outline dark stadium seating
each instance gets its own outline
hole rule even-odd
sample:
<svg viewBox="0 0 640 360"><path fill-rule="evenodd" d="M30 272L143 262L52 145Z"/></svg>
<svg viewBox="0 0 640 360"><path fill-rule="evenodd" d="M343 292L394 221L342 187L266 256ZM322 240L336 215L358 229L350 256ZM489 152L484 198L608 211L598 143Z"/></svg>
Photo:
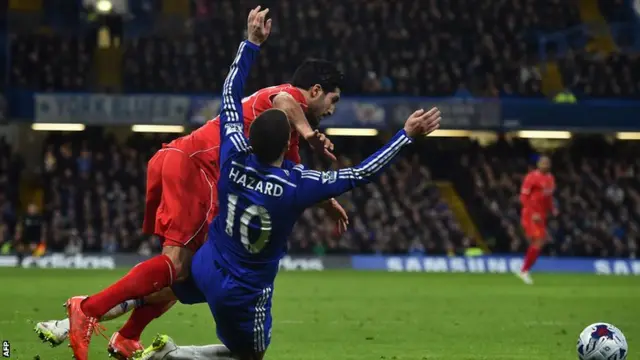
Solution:
<svg viewBox="0 0 640 360"><path fill-rule="evenodd" d="M602 14L608 21L613 23L618 22L625 22L634 21L634 16L633 12L629 11L628 2L624 0L598 0L599 7Z"/></svg>
<svg viewBox="0 0 640 360"><path fill-rule="evenodd" d="M23 167L21 159L14 153L4 137L0 136L0 247L7 241L12 241L17 219L17 210L19 206L19 180Z"/></svg>
<svg viewBox="0 0 640 360"><path fill-rule="evenodd" d="M160 243L154 238L147 242L141 232L142 216L144 205L145 173L146 163L150 157L162 144L164 138L136 136L132 137L124 144L119 143L113 136L98 134L85 135L76 137L52 136L47 141L43 167L43 178L45 194L45 208L50 226L48 246L53 250L62 251L69 246L73 247L78 246L85 252L96 252L133 251L146 252L159 249Z"/></svg>
<svg viewBox="0 0 640 360"><path fill-rule="evenodd" d="M581 23L577 6L574 2L556 0L466 1L345 1L333 0L323 3L322 8L309 1L270 0L265 2L272 10L275 22L274 37L265 48L257 70L251 73L250 90L287 81L300 61L308 56L334 59L348 75L344 90L351 94L403 94L429 96L525 96L534 97L541 96L540 74L531 68L544 60L539 58L538 37L544 34L570 38L576 32L587 38L589 31L577 29ZM229 62L243 33L246 10L255 3L248 0L194 1L193 17L170 36L165 33L126 38L123 47L122 82L126 91L153 93L215 93L219 91ZM93 45L85 40L49 33L34 35L11 35L10 86L35 90L86 90L96 78L91 76ZM566 86L580 97L638 97L640 84L631 80L638 78L638 58L630 55L593 56L575 48L576 53L564 53L560 60ZM600 1L600 7L620 48L627 50L629 43L640 44L637 25L631 25L633 17L622 1ZM148 22L159 9L151 7L136 20ZM544 55L545 59L554 55L553 45ZM60 19L74 15L68 8ZM127 26L135 29L135 21Z"/></svg>
<svg viewBox="0 0 640 360"><path fill-rule="evenodd" d="M638 99L640 95L640 56L614 53L610 55L588 54L580 54L563 59L562 64L565 83L578 95L584 98L600 98L605 97L623 99Z"/></svg>
<svg viewBox="0 0 640 360"><path fill-rule="evenodd" d="M121 145L112 137L95 134L89 137L72 137L52 136L48 141L44 159L45 207L49 220L48 248L53 251L82 250L86 252L141 251L159 251L160 243L158 238L143 236L140 232L143 217L146 162L163 141L160 137L134 136ZM438 191L430 182L429 170L415 157L400 161L376 183L343 196L339 200L351 215L351 225L347 234L338 239L334 232L336 226L322 214L324 210L318 208L307 211L300 221L292 237L291 248L294 253L344 253L357 252L380 253L452 253L461 252L472 243L464 234L447 205L440 197ZM366 154L354 152L340 157L339 166L347 166L361 160ZM379 142L368 140L358 147L373 151ZM404 194L398 200L397 194Z"/></svg>
<svg viewBox="0 0 640 360"><path fill-rule="evenodd" d="M328 0L321 3L309 0L266 0L261 3L272 9L274 32L251 73L247 91L287 81L300 61L310 56L335 60L346 75L345 96L384 95L507 97L542 98L541 72L535 67L545 61L558 63L563 85L580 99L595 98L640 99L640 57L628 51L640 35L623 0L599 0L599 6L620 51L597 53L584 52L593 24L582 24L576 2L557 0ZM319 208L307 211L292 236L291 249L299 253L461 253L475 241L466 236L433 180L452 181L488 245L497 252L522 251L527 245L519 226L518 188L534 151L528 141L502 141L485 147L467 139L430 140L420 152L434 155L418 159L409 154L378 181L339 199L351 214L351 225L346 235L337 238L332 225ZM134 135L123 143L116 136L91 128L79 135L51 135L44 148L42 170L49 248L55 251L137 251L145 253L160 250L160 240L140 234L144 198L146 162L166 137ZM230 61L244 32L247 10L256 3L252 0L193 0L194 14L172 34L156 26L162 3L154 0L135 4L120 51L109 52L109 56L122 56L122 67L113 66L113 72L120 71L124 92L146 93L213 94L220 92ZM626 154L640 150L629 144L598 142L598 154L576 142L553 153L559 188L557 196L562 213L549 228L555 240L549 251L566 255L630 256L636 253L640 229L640 165ZM88 32L63 32L58 25L69 22L67 29L87 25L89 17L78 20L80 6L59 1L46 2L46 27L32 33L21 31L9 34L5 95L9 106L16 90L71 92L89 92L106 87L96 86L100 61L95 61L95 26ZM0 142L0 207L3 211L0 240L11 237L18 202L20 161L4 142ZM378 140L359 138L343 144L336 138L340 166L352 165L375 150ZM542 34L557 38L548 48L538 46ZM570 45L561 55L552 46L563 42ZM311 166L320 169L327 165L310 156ZM579 48L572 40L573 33L580 33Z"/></svg>
<svg viewBox="0 0 640 360"><path fill-rule="evenodd" d="M640 163L632 154L638 154L638 144L621 142L610 144L603 140L591 139L587 142L576 141L570 146L553 152L553 170L558 186L555 197L561 215L549 222L549 232L553 242L546 250L557 255L605 256L637 256L640 238ZM485 237L500 239L494 246L499 252L523 251L527 244L519 225L519 188L529 165L534 164L533 151L526 143L511 144L503 142L487 148L478 147L462 156L460 161L468 170L466 174L471 180L474 191L469 203L483 213L482 222L478 222L485 232Z"/></svg>
<svg viewBox="0 0 640 360"><path fill-rule="evenodd" d="M19 89L27 89L37 91L77 91L89 89L89 78L93 51L88 41L75 37L62 37L53 34L45 35L35 34L29 35L23 34L17 35L10 35L11 59L11 65L9 69L9 80L12 87Z"/></svg>
<svg viewBox="0 0 640 360"><path fill-rule="evenodd" d="M405 254L410 253L449 254L461 253L473 243L464 233L449 206L442 198L437 187L433 183L430 171L417 155L417 149L413 155L409 153L376 182L341 196L339 200L351 216L348 232L340 237L335 235L335 225L323 215L324 210L317 208L309 209L299 222L293 235L291 246L293 251L308 253L386 253ZM381 145L381 141L369 140L349 139L350 146L341 148L353 149L341 157L337 167L342 167L355 165Z"/></svg>
<svg viewBox="0 0 640 360"><path fill-rule="evenodd" d="M536 78L520 79L521 68L535 62L536 46L536 33L560 30L579 23L576 8L564 1L426 1L329 1L319 5L309 1L282 1L267 1L275 20L275 36L265 49L258 71L252 73L254 87L286 81L301 60L309 56L335 59L349 77L345 90L351 93L388 93L437 96L451 94L469 89L476 95L495 96L501 93L537 96L541 90ZM210 92L219 90L227 63L241 37L246 10L252 1L199 1L199 14L193 25L199 35L170 39L148 38L128 41L125 57L125 81L128 89L138 91L173 92L177 91Z"/></svg>
<svg viewBox="0 0 640 360"><path fill-rule="evenodd" d="M292 253L320 254L369 253L402 254L412 253L459 254L475 243L464 232L432 180L449 180L454 183L485 240L495 252L522 252L527 244L519 224L519 190L523 176L534 162L535 151L527 141L503 141L484 147L466 139L452 140L436 139L413 151L432 154L424 161L409 153L378 181L338 198L349 214L351 222L347 234L337 237L334 225L321 208L309 209L298 222L290 243ZM50 137L44 157L45 206L50 225L48 248L60 251L78 246L86 252L105 251L159 251L160 239L140 234L143 211L146 161L166 137L136 135L120 145L113 137L95 134L88 138ZM631 155L640 153L640 145L621 142L611 144L591 139L587 146L577 140L569 147L553 152L554 171L558 184L556 195L561 216L550 222L549 232L554 241L546 251L558 255L607 256L631 256L637 253L640 240L640 162ZM377 139L350 139L351 144L335 166L344 167L358 162L381 144ZM320 169L325 167L316 157L307 157L311 166ZM433 175L429 168L438 169Z"/></svg>

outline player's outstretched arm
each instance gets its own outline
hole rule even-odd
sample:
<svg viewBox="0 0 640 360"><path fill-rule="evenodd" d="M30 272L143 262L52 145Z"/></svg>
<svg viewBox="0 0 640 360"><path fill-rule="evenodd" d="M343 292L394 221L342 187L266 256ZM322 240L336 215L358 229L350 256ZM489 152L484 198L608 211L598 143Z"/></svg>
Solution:
<svg viewBox="0 0 640 360"><path fill-rule="evenodd" d="M335 171L322 172L311 170L305 170L302 165L296 165L292 169L300 174L296 189L296 197L297 205L302 208L310 207L319 202L339 195L361 185L369 183L379 175L392 163L403 148L412 143L414 138L431 133L439 127L441 113L436 107L427 112L421 109L413 113L407 120L403 130L399 131L387 144L360 164L352 168L346 168Z"/></svg>
<svg viewBox="0 0 640 360"><path fill-rule="evenodd" d="M223 86L222 99L222 107L220 117L221 144L220 149L221 163L226 162L234 153L249 152L250 148L244 136L244 125L242 109L242 99L244 92L244 86L251 67L257 56L261 45L269 36L271 29L271 20L264 21L269 9L260 10L260 5L249 13L248 20L248 40L241 43Z"/></svg>
<svg viewBox="0 0 640 360"><path fill-rule="evenodd" d="M291 124L296 130L311 146L313 150L333 161L338 161L333 153L334 147L333 143L323 134L317 130L314 130L309 123L300 105L291 94L285 92L281 92L272 99L273 107L284 111L288 118ZM299 148L290 148L285 158L294 162L300 163Z"/></svg>

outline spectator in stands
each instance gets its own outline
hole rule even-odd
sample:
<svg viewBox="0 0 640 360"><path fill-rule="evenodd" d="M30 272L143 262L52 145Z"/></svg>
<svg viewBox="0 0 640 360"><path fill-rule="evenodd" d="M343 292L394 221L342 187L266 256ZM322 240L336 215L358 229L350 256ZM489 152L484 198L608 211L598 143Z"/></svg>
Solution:
<svg viewBox="0 0 640 360"><path fill-rule="evenodd" d="M147 139L135 135L124 144L118 144L112 137L92 134L90 139L59 137L50 139L43 155L45 194L49 228L46 234L49 250L69 253L86 252L137 252L146 256L161 247L160 239L143 235L140 231L144 204L144 178L146 162L156 145L163 143L160 138ZM333 225L320 208L307 211L300 221L291 239L291 248L294 253L336 254L361 252L406 254L420 252L433 254L462 253L469 242L446 203L440 198L438 190L430 181L430 173L416 155L398 163L377 182L345 195L340 201L350 214L353 223L346 235L338 237ZM342 155L339 159L340 166L349 166L369 153L358 153L359 147L351 148L355 152L348 156ZM361 140L372 149L376 142ZM319 164L318 158L312 162Z"/></svg>
<svg viewBox="0 0 640 360"><path fill-rule="evenodd" d="M49 168L43 177L48 218L47 244L50 251L83 252L136 252L145 255L160 249L160 239L143 235L140 230L144 200L144 175L147 158L163 140L136 135L122 145L109 136L100 135L87 139L52 138L45 149L43 164ZM376 182L347 194L339 199L351 217L350 229L340 238L320 208L307 211L299 221L290 241L291 252L318 255L356 253L389 254L460 254L474 243L464 232L433 182L431 172L420 157L408 154ZM555 195L561 215L549 222L549 230L552 240L547 250L551 254L571 256L637 256L640 233L640 162L629 154L640 153L639 145L620 143L612 144L590 142L584 146L576 139L571 146L559 149L554 153L554 172L559 186ZM530 156L534 151L528 142L502 140L485 148L468 141L458 141L464 148L461 155L443 145L448 140L428 142L439 149L443 164L433 164L443 175L454 182L486 240L496 252L521 252L527 244L520 228L518 193ZM361 138L336 140L337 149L346 149L336 166L345 167L357 162L375 148L377 141ZM319 169L324 168L316 157L307 162ZM460 177L469 182L459 182Z"/></svg>
<svg viewBox="0 0 640 360"><path fill-rule="evenodd" d="M91 49L86 40L78 38L63 38L54 34L47 35L25 34L14 34L10 36L11 56L10 83L12 87L19 89L26 89L34 91L78 91L87 90L89 73L91 64Z"/></svg>
<svg viewBox="0 0 640 360"><path fill-rule="evenodd" d="M20 184L19 180L22 172L23 167L22 160L12 150L12 148L3 136L0 136L0 253L7 252L13 245L15 238L15 232L18 219Z"/></svg>
<svg viewBox="0 0 640 360"><path fill-rule="evenodd" d="M34 254L43 253L46 242L44 234L46 230L45 225L37 205L33 204L29 204L26 212L20 219L16 228L16 251L18 255L18 264L21 265L23 258Z"/></svg>
<svg viewBox="0 0 640 360"><path fill-rule="evenodd" d="M270 43L259 65L261 70L253 73L249 87L257 88L287 81L296 65L308 56L335 59L348 76L345 92L352 94L396 94L430 96L472 95L477 96L541 96L541 76L536 67L546 60L539 58L538 38L540 34L566 34L563 39L575 52L567 52L560 61L566 84L577 97L637 97L640 93L637 70L638 56L622 54L596 55L584 54L585 42L574 42L570 29L582 23L575 2L556 0L544 2L534 0L504 1L476 0L463 2L414 0L391 2L385 0L357 1L330 0L321 7L288 0L276 0L269 3L277 26L278 40ZM239 31L245 8L252 3L248 0L199 0L192 2L194 18L189 21L189 32L180 26L168 36L160 36L160 29L172 22L157 24L157 34L146 30L154 18L160 23L164 18L158 14L159 8L146 1L130 8L135 16L129 34L152 33L141 37L130 36L124 45L122 81L126 90L135 92L188 93L217 93L222 85L227 62L235 50L232 45L244 35ZM10 36L11 49L10 82L11 87L40 91L80 91L88 89L95 41L56 34L19 34ZM615 25L612 30L622 50L639 43L633 12L623 0L600 0L600 7L607 20ZM77 5L63 11L62 20L76 13Z"/></svg>
<svg viewBox="0 0 640 360"><path fill-rule="evenodd" d="M541 2L533 0L506 2L479 0L461 3L438 0L394 2L375 0L365 2L332 0L323 4L323 11L317 6L284 0L278 0L269 4L277 25L278 39L264 50L273 56L265 56L259 65L261 69L252 75L253 88L287 81L298 62L308 56L336 59L349 77L347 92L364 94L387 93L432 96L445 96L454 94L461 83L466 83L469 91L478 96L496 96L502 93L535 96L540 93L540 77L526 76L519 80L521 64L533 65L531 58L537 54L536 33L561 30L580 23L576 6L564 1ZM222 65L234 51L231 44L243 35L237 31L245 7L250 3L246 0L194 1L194 11L197 15L197 35L168 39L149 37L132 40L126 44L124 68L126 87L133 91L154 92L200 92L213 93L219 90L226 67ZM387 29L383 33L371 29Z"/></svg>

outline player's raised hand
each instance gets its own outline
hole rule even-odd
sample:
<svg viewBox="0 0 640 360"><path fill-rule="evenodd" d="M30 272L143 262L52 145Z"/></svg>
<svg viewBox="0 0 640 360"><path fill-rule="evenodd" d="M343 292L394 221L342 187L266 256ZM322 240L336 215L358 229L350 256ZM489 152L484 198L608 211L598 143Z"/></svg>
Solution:
<svg viewBox="0 0 640 360"><path fill-rule="evenodd" d="M310 133L304 137L305 139L313 149L313 150L322 155L328 158L333 161L337 161L337 159L333 153L334 148L333 144L328 137L316 129L313 133Z"/></svg>
<svg viewBox="0 0 640 360"><path fill-rule="evenodd" d="M258 6L249 12L247 23L247 36L249 41L254 44L260 45L266 41L270 34L272 26L272 19L265 20L269 10L268 8L261 10L261 6Z"/></svg>
<svg viewBox="0 0 640 360"><path fill-rule="evenodd" d="M423 109L418 110L411 115L409 117L405 123L404 129L408 136L415 138L416 137L429 134L439 128L441 119L441 112L435 107L427 111Z"/></svg>

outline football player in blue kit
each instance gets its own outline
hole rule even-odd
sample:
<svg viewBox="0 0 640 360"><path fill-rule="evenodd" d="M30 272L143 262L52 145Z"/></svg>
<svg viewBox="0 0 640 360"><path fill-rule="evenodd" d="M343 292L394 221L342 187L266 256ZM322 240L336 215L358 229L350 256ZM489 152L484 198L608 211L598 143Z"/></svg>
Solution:
<svg viewBox="0 0 640 360"><path fill-rule="evenodd" d="M167 335L157 336L151 346L133 359L166 359L261 360L270 342L272 321L271 308L274 281L279 268L279 261L287 253L287 240L298 218L309 207L370 182L394 161L401 150L411 144L414 138L423 136L437 129L440 122L440 112L436 107L428 111L418 110L407 119L403 130L399 131L385 146L355 167L323 172L310 170L283 159L289 144L290 126L286 114L279 110L269 110L257 117L250 129L248 143L244 135L242 109L242 102L245 80L262 44L270 34L271 20L265 20L266 11L258 8L251 11L248 22L248 40L241 43L224 85L222 97L220 164L221 172L218 184L220 211L210 226L207 243L193 256L190 280L172 287L181 302L188 304L207 302L216 321L217 335L224 345L190 346L177 346Z"/></svg>

